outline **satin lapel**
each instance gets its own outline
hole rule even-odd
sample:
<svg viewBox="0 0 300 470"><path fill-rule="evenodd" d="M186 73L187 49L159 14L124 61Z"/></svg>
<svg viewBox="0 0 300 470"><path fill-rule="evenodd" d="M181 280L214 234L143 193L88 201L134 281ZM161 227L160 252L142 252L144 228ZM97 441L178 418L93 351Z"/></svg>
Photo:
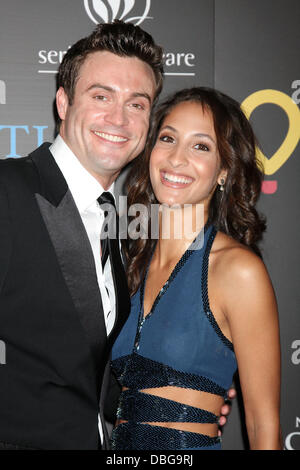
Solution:
<svg viewBox="0 0 300 470"><path fill-rule="evenodd" d="M127 319L130 309L130 301L127 284L120 272L117 265L113 271L113 278L116 296L116 319L114 327L107 341L107 337L102 304L91 247L79 214L67 186L66 182L49 149L50 144L46 143L30 155L40 176L40 194L36 195L41 212L44 219L57 254L58 259L65 279L84 328L87 334L95 362L101 355L101 344L107 346L106 352L111 348L113 342L119 333ZM97 328L93 329L92 320L97 314Z"/></svg>
<svg viewBox="0 0 300 470"><path fill-rule="evenodd" d="M72 195L68 189L63 198L57 207L51 203L40 194L36 194L36 199L57 255L58 261L63 275L88 340L94 360L95 369L99 374L102 363L104 349L107 343L107 337L104 319L102 303L97 280L93 255L87 235L79 213L76 207Z"/></svg>

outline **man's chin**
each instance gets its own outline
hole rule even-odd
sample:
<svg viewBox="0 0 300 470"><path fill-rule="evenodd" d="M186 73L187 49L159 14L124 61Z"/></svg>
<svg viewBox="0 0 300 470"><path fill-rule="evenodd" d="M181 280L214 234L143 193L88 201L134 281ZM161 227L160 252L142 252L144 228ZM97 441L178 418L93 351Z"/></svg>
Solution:
<svg viewBox="0 0 300 470"><path fill-rule="evenodd" d="M119 172L133 160L133 158L122 158L118 157L114 158L113 156L108 159L108 160L104 161L99 158L98 163L97 161L96 167L97 169L107 173L112 173Z"/></svg>

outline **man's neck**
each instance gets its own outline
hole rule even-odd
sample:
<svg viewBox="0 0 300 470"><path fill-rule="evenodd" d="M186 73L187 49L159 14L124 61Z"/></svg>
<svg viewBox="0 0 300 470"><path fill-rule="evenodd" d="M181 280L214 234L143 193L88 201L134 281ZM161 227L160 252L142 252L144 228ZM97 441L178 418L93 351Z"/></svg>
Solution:
<svg viewBox="0 0 300 470"><path fill-rule="evenodd" d="M68 143L62 132L60 131L59 135L64 142L65 144L89 174L98 181L105 191L109 189L115 181L119 175L120 174L120 170L117 171L113 173L106 173L108 174L103 173L99 173L90 168L85 165L84 161L80 158L78 156Z"/></svg>

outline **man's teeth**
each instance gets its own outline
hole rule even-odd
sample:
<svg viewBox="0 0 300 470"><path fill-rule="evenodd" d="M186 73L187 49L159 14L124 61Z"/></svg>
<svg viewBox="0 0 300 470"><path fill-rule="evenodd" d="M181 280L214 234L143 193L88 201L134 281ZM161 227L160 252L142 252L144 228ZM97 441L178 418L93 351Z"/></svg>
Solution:
<svg viewBox="0 0 300 470"><path fill-rule="evenodd" d="M187 184L191 182L192 180L191 178L179 177L180 176L172 175L167 173L163 173L163 178L168 181L170 182L177 183Z"/></svg>
<svg viewBox="0 0 300 470"><path fill-rule="evenodd" d="M107 140L114 142L124 142L128 140L129 139L125 138L109 134L108 134L101 132L94 131L95 134Z"/></svg>

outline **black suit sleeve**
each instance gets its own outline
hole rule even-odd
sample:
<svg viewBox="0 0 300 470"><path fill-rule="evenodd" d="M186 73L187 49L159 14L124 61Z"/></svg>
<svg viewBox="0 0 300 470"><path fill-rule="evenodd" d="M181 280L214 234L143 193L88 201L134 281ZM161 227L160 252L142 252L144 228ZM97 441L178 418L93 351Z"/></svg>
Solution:
<svg viewBox="0 0 300 470"><path fill-rule="evenodd" d="M114 374L110 370L110 376L108 390L104 404L104 416L107 421L115 426L118 403L121 391L121 387L118 382Z"/></svg>
<svg viewBox="0 0 300 470"><path fill-rule="evenodd" d="M0 183L0 296L2 291L3 286L6 276L8 270L12 247L12 241L11 226L9 210L7 194L4 186Z"/></svg>

